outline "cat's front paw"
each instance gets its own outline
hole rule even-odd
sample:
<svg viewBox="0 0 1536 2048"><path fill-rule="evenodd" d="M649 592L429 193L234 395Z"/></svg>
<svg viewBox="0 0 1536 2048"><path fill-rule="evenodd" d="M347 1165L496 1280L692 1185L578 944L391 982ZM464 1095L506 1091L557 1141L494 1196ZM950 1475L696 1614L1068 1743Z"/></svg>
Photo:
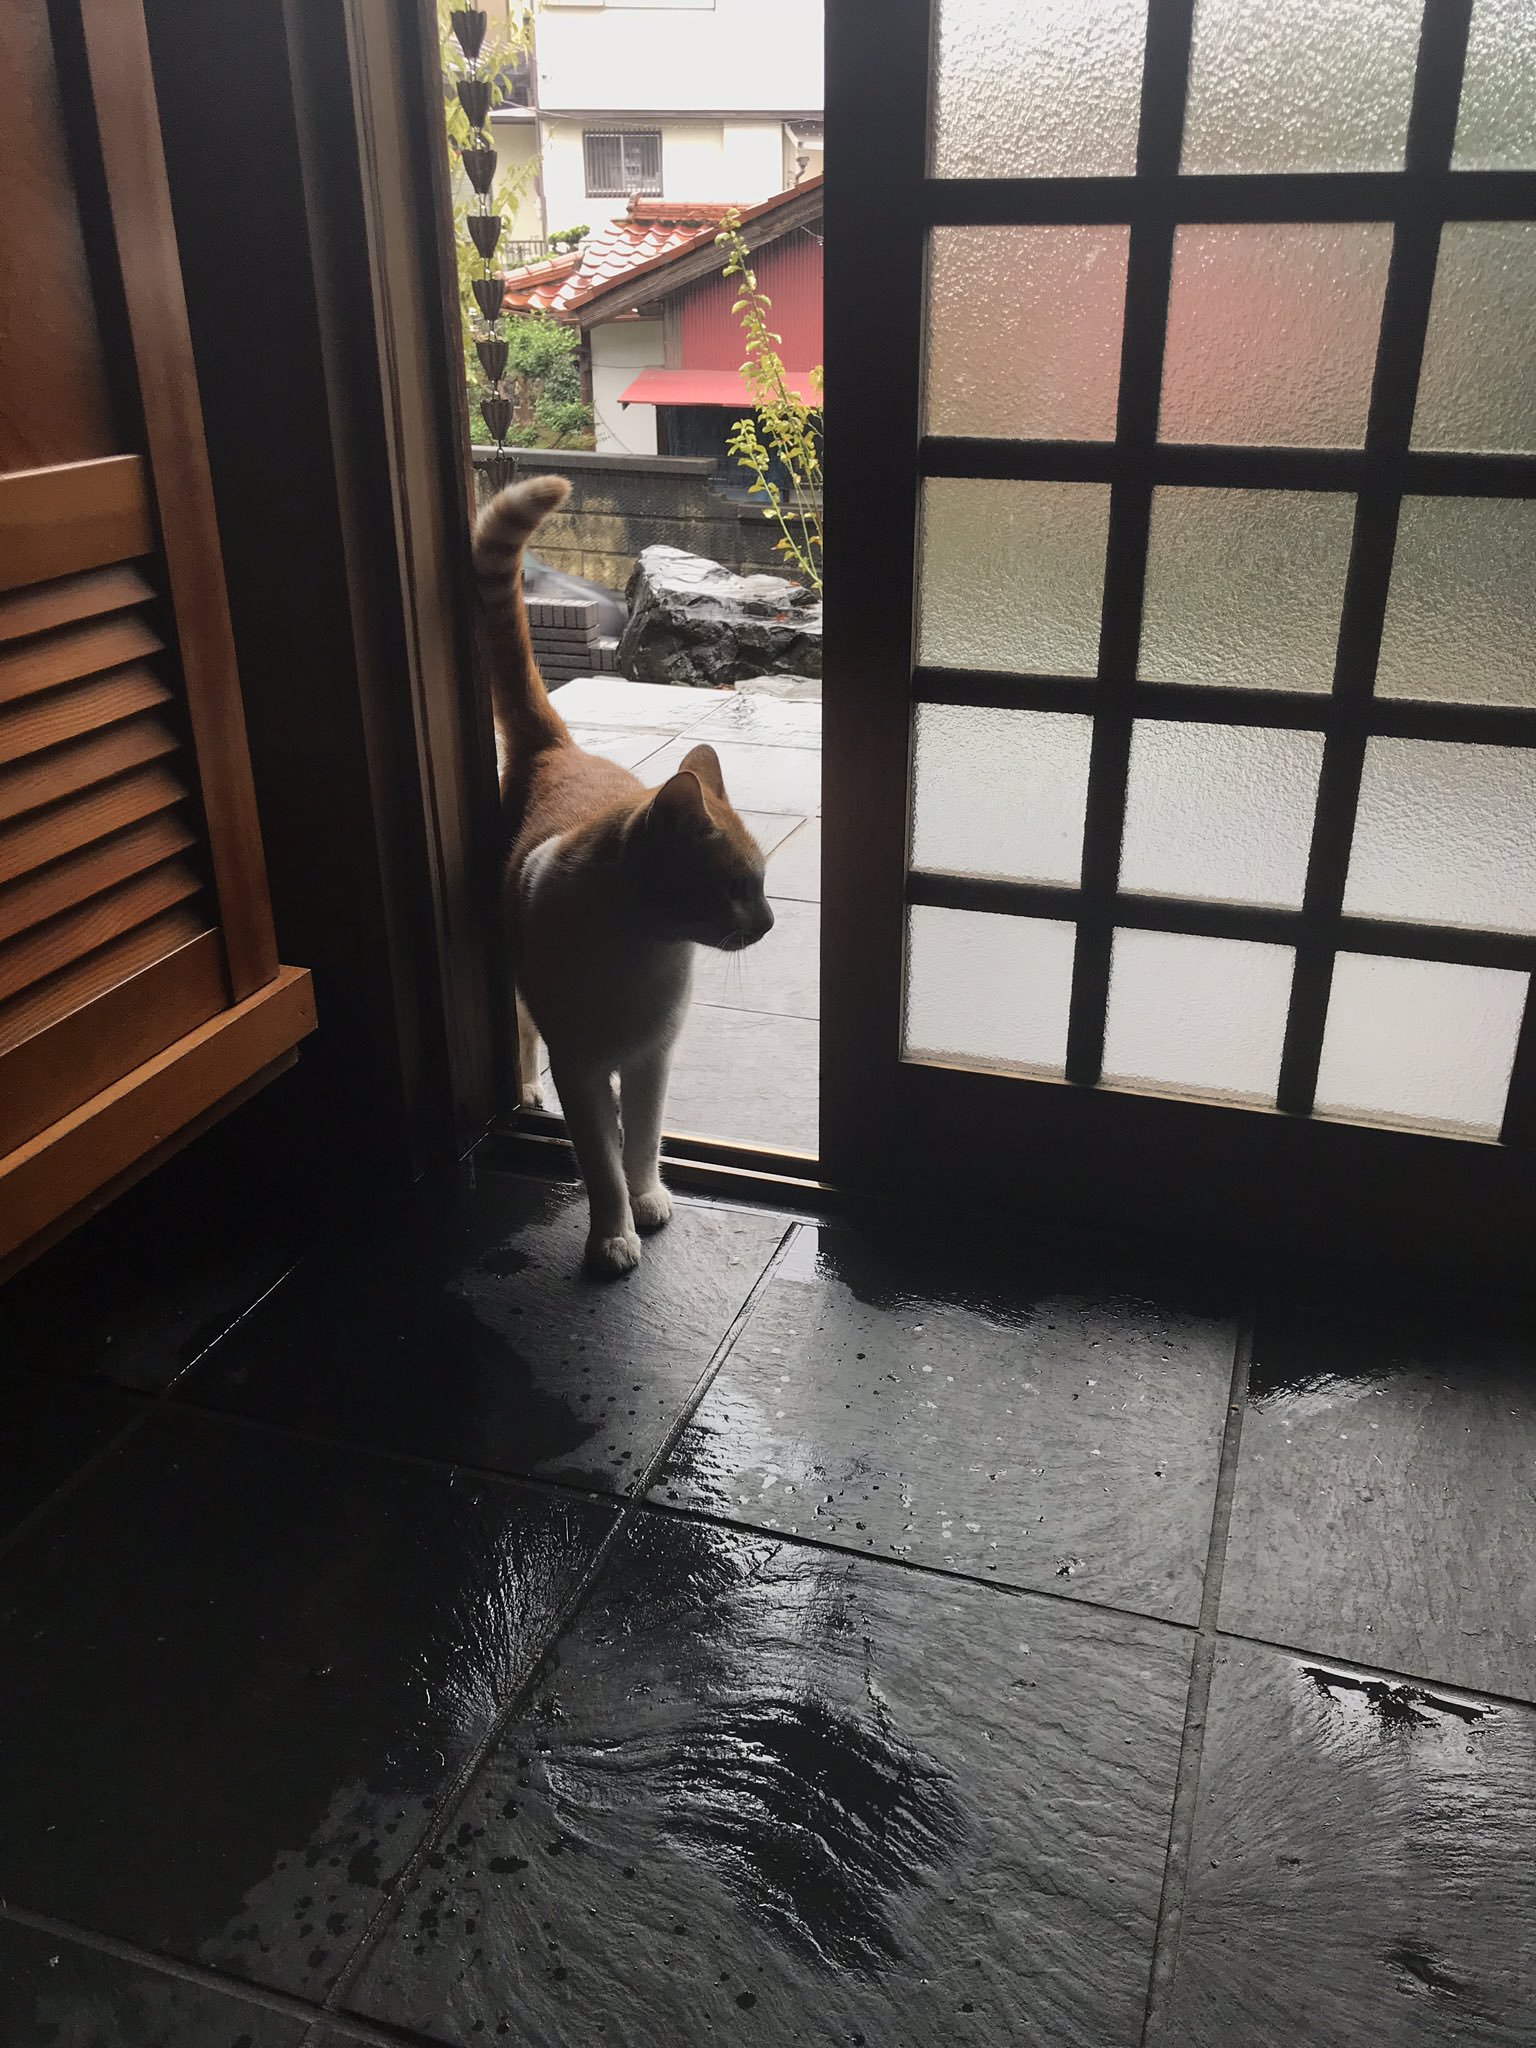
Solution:
<svg viewBox="0 0 1536 2048"><path fill-rule="evenodd" d="M519 1097L519 1109L542 1111L545 1107L545 1101L542 1089L538 1084L531 1084L521 1089Z"/></svg>
<svg viewBox="0 0 1536 2048"><path fill-rule="evenodd" d="M631 1206L636 1227L641 1230L658 1230L670 1220L672 1213L672 1199L666 1188L658 1182L653 1188L631 1194Z"/></svg>
<svg viewBox="0 0 1536 2048"><path fill-rule="evenodd" d="M594 1232L587 1240L584 1263L587 1271L596 1278L616 1278L633 1270L641 1260L641 1246L638 1236L631 1230L615 1235L603 1236Z"/></svg>

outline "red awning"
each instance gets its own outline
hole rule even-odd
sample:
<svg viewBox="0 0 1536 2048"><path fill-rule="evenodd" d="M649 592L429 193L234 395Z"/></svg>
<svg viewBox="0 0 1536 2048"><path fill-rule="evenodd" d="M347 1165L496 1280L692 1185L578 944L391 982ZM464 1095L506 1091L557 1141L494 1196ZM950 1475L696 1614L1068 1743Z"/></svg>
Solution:
<svg viewBox="0 0 1536 2048"><path fill-rule="evenodd" d="M649 368L642 371L619 396L619 405L642 403L682 406L710 406L741 411L752 403L750 389L738 371ZM808 403L819 403L812 386L810 370L787 370L786 377L790 390Z"/></svg>

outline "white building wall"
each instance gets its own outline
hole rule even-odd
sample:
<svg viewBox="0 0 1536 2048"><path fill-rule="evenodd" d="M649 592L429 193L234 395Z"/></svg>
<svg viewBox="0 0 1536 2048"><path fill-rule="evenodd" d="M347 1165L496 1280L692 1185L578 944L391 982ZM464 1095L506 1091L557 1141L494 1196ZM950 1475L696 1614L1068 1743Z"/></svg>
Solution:
<svg viewBox="0 0 1536 2048"><path fill-rule="evenodd" d="M498 184L502 177L523 173L523 183L516 212L505 231L509 240L534 240L545 235L546 225L541 214L538 179L535 161L538 153L536 125L531 118L493 116L491 134L498 156ZM470 192L468 180L459 171L456 197Z"/></svg>
<svg viewBox="0 0 1536 2048"><path fill-rule="evenodd" d="M777 121L769 123L730 123L725 125L720 199L746 205L767 199L783 189L783 124ZM692 196L681 192L680 197Z"/></svg>
<svg viewBox="0 0 1536 2048"><path fill-rule="evenodd" d="M680 113L809 113L823 107L823 0L635 0L543 0L537 16L536 43L540 106L549 112L648 109Z"/></svg>
<svg viewBox="0 0 1536 2048"><path fill-rule="evenodd" d="M660 127L662 138L662 197L675 201L702 201L749 205L773 196L784 188L784 149L782 124L774 120L733 123L661 120L638 115L632 117L635 127ZM626 213L626 197L587 197L583 135L586 124L545 117L544 124L543 181L549 229L557 231L584 223L594 230Z"/></svg>
<svg viewBox="0 0 1536 2048"><path fill-rule="evenodd" d="M593 397L598 452L652 454L657 452L656 409L651 405L618 406L618 396L643 368L664 366L663 326L659 320L625 320L594 327L590 333Z"/></svg>

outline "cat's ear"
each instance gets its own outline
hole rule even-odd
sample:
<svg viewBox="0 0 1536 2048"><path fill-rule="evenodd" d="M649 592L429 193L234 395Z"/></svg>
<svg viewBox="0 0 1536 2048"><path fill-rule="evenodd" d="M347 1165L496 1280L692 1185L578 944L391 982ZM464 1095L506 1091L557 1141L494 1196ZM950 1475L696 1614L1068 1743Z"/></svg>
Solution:
<svg viewBox="0 0 1536 2048"><path fill-rule="evenodd" d="M657 824L684 830L698 830L710 826L703 786L698 775L690 765L684 765L653 793L649 808ZM695 753L709 750L695 749Z"/></svg>
<svg viewBox="0 0 1536 2048"><path fill-rule="evenodd" d="M700 744L692 748L680 764L680 772L688 772L696 776L704 789L717 798L727 801L721 765L713 747L707 744Z"/></svg>

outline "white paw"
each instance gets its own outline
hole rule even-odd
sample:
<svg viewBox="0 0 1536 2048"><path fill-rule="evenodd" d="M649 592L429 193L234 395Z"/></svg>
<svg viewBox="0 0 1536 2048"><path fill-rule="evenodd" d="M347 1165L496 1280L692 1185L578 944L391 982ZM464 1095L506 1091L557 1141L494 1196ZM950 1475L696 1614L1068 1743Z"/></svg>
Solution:
<svg viewBox="0 0 1536 2048"><path fill-rule="evenodd" d="M641 1246L637 1235L631 1230L617 1235L603 1236L594 1233L586 1240L585 1267L595 1277L618 1277L634 1269L641 1260Z"/></svg>
<svg viewBox="0 0 1536 2048"><path fill-rule="evenodd" d="M546 1105L541 1087L537 1084L531 1084L523 1087L520 1092L519 1107L524 1110L543 1110Z"/></svg>
<svg viewBox="0 0 1536 2048"><path fill-rule="evenodd" d="M672 1215L672 1200L666 1188L658 1182L653 1188L631 1194L632 1212L637 1229L656 1230L665 1225Z"/></svg>

